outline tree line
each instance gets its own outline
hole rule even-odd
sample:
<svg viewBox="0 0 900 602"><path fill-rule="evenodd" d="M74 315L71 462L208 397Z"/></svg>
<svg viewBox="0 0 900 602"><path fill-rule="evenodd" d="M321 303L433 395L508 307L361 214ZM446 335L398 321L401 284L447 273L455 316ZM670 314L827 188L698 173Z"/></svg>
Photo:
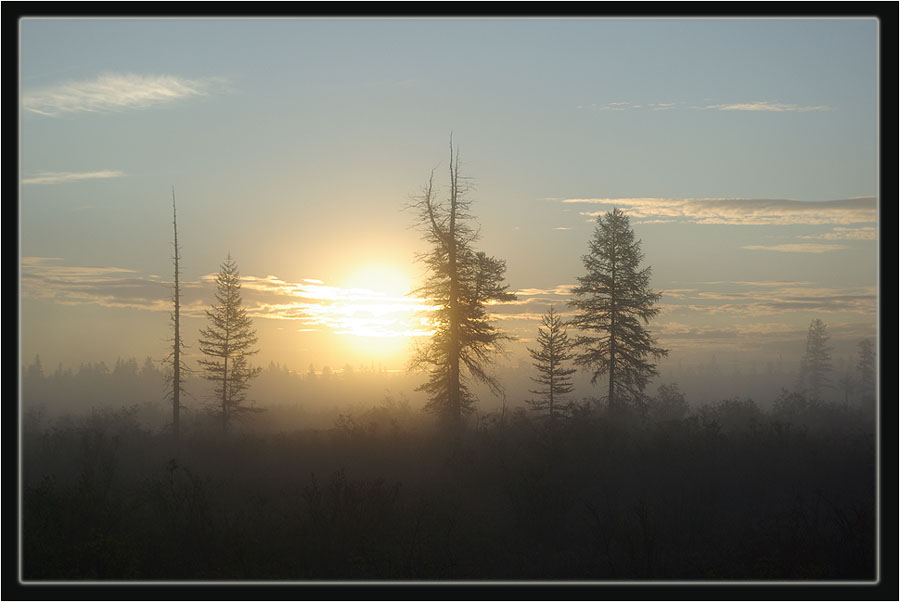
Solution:
<svg viewBox="0 0 900 602"><path fill-rule="evenodd" d="M605 376L608 388L600 400L612 412L647 409L646 385L658 374L657 361L669 355L647 327L660 310L657 304L663 294L650 286L651 267L642 265L644 255L626 214L616 207L599 217L582 263L585 271L572 291L573 318L565 322L552 306L540 321L536 348L527 348L538 376L531 379L538 385L527 402L535 413L554 419L572 414L577 406L566 398L573 390L571 376L579 367L591 374L591 385ZM515 300L505 281L506 262L477 249L480 231L472 211L471 181L460 172L459 151L451 139L447 187L441 198L433 169L421 193L406 207L415 213L427 250L416 257L426 268L425 283L413 292L430 300L438 309L431 315L434 334L414 351L409 368L426 371L428 380L416 389L428 395L427 410L435 413L446 427L457 432L478 402L472 388L478 382L503 399L503 388L491 371L493 359L510 337L494 324L488 312L489 304ZM205 358L198 361L203 377L215 383L214 410L221 418L224 431L232 420L260 409L246 403L247 388L260 369L249 366L249 358L258 352L256 334L242 304L238 266L229 253L216 276L216 301L206 313L209 325L201 331L199 347ZM819 400L825 388L832 388L830 351L825 323L816 318L811 323L796 392ZM190 369L181 361L179 266L180 256L173 190L174 268L170 397L172 401L174 435L177 439L184 372ZM870 340L861 341L858 383L845 374L840 383L848 398L850 388L858 388L865 399L875 396L875 347Z"/></svg>

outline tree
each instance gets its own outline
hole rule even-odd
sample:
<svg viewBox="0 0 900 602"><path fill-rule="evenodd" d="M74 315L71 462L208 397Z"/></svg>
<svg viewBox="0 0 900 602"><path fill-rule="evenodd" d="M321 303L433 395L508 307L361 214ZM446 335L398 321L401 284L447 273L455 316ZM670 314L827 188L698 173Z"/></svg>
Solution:
<svg viewBox="0 0 900 602"><path fill-rule="evenodd" d="M541 321L545 329L539 327L537 341L539 349L527 348L531 356L535 360L533 364L540 374L531 380L539 384L541 388L528 391L540 397L536 400L527 401L533 411L544 413L552 420L560 413L561 398L572 391L574 387L571 382L571 376L577 369L565 367L565 363L574 358L564 322L551 306Z"/></svg>
<svg viewBox="0 0 900 602"><path fill-rule="evenodd" d="M689 407L684 395L680 390L676 384L665 384L658 387L656 397L650 400L649 408L649 419L655 422L675 421L682 420L688 412Z"/></svg>
<svg viewBox="0 0 900 602"><path fill-rule="evenodd" d="M859 376L859 388L862 401L867 407L874 402L876 383L876 358L875 345L871 339L865 339L858 343L859 351L857 367L857 371Z"/></svg>
<svg viewBox="0 0 900 602"><path fill-rule="evenodd" d="M428 298L437 308L431 315L434 332L428 343L417 349L410 367L425 369L429 374L428 381L417 389L425 391L430 397L426 409L440 414L454 429L460 426L463 415L474 410L475 398L468 386L470 379L486 384L494 394L503 395L498 381L488 371L492 354L498 350L506 336L491 323L486 307L486 303L516 299L504 284L505 262L475 250L472 246L478 237L470 210L471 202L467 195L472 188L459 172L459 153L454 151L451 138L448 198L442 202L437 200L433 170L421 196L410 206L419 214L423 236L431 249L417 257L428 268L425 284L415 292Z"/></svg>
<svg viewBox="0 0 900 602"><path fill-rule="evenodd" d="M25 378L40 382L44 377L44 372L42 362L38 353L32 363L25 372Z"/></svg>
<svg viewBox="0 0 900 602"><path fill-rule="evenodd" d="M172 350L168 358L171 362L172 368L169 385L172 402L172 422L173 436L176 441L180 438L180 412L182 408L181 399L183 388L184 378L183 374L189 371L182 358L182 351L184 346L180 331L180 307L181 301L180 278L180 248L178 243L176 207L174 185L172 191L174 250L173 260L174 266L174 277L172 297L173 309L171 316L173 334L172 341Z"/></svg>
<svg viewBox="0 0 900 602"><path fill-rule="evenodd" d="M242 304L240 279L236 264L229 254L221 267L216 279L217 288L216 299L219 303L206 312L210 326L200 331L199 345L201 352L209 358L199 360L206 379L216 383L215 396L218 411L222 416L223 429L227 431L231 417L238 417L259 408L244 405L250 380L259 375L261 368L251 368L246 359L259 351L250 349L257 341L256 333L252 328L252 322Z"/></svg>
<svg viewBox="0 0 900 602"><path fill-rule="evenodd" d="M604 215L599 215L588 253L582 257L587 273L577 279L579 283L572 291L575 298L569 304L578 311L570 324L584 332L574 340L581 352L576 355L575 364L593 371L591 382L595 384L599 377L608 375L608 402L610 409L615 410L629 402L643 405L643 391L651 377L659 373L651 360L667 356L668 350L658 347L655 339L644 326L660 312L656 305L662 293L652 291L649 285L651 267L639 268L643 255L640 249L641 240L635 240L627 215L615 208Z"/></svg>
<svg viewBox="0 0 900 602"><path fill-rule="evenodd" d="M826 324L821 320L817 318L811 321L808 331L806 347L801 370L804 384L809 384L808 392L812 400L820 400L823 388L831 388L831 380L829 374L832 370L831 357L831 348L828 344L829 337L826 331Z"/></svg>

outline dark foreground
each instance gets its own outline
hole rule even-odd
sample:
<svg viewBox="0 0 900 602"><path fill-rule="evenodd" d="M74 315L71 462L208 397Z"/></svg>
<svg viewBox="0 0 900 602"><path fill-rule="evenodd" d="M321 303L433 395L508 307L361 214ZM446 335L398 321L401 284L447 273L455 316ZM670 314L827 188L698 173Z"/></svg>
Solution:
<svg viewBox="0 0 900 602"><path fill-rule="evenodd" d="M225 437L203 430L186 433L177 453L169 435L147 431L127 409L51 425L27 416L24 426L23 573L25 581L138 580L339 580L579 580L804 581L871 580L875 578L875 443L871 422L857 411L785 399L771 412L762 412L750 401L731 400L673 419L586 414L552 426L517 412L482 420L457 439L441 436L406 407L394 404L340 420L332 431L234 434Z"/></svg>

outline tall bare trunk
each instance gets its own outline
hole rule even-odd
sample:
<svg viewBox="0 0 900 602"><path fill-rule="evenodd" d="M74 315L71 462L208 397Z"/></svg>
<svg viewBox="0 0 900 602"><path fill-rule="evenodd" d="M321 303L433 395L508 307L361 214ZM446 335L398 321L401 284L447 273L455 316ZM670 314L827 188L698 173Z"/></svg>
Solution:
<svg viewBox="0 0 900 602"><path fill-rule="evenodd" d="M173 436L177 442L180 437L180 416L181 368L180 350L181 346L180 331L180 298L179 265L180 256L178 244L177 229L177 220L174 185L172 188L173 208L174 252L174 310L173 314L174 328L173 369Z"/></svg>
<svg viewBox="0 0 900 602"><path fill-rule="evenodd" d="M459 427L461 420L460 380L460 327L461 309L459 305L459 280L456 238L456 222L458 207L458 166L454 161L452 142L451 137L450 186L451 184L450 199L451 204L450 213L448 239L448 260L450 280L449 302L448 302L450 326L449 356L450 364L450 370L448 391L451 421L454 427Z"/></svg>

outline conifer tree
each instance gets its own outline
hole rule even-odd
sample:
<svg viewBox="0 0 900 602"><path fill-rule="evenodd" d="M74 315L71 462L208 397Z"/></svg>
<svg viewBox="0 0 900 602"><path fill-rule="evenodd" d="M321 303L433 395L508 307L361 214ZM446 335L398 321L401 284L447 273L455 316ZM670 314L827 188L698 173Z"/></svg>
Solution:
<svg viewBox="0 0 900 602"><path fill-rule="evenodd" d="M876 379L876 360L875 345L871 339L865 339L858 343L859 351L857 369L860 394L865 407L870 406L875 399Z"/></svg>
<svg viewBox="0 0 900 602"><path fill-rule="evenodd" d="M552 420L564 412L563 397L574 389L570 376L577 371L565 364L574 358L564 322L551 306L541 321L545 328L538 328L537 342L540 348L535 349L527 348L534 361L534 365L540 375L532 380L541 386L536 390L529 390L539 398L528 402L532 410L548 416Z"/></svg>
<svg viewBox="0 0 900 602"><path fill-rule="evenodd" d="M657 341L644 326L660 312L655 305L662 295L650 288L651 267L640 268L643 254L631 228L628 217L616 207L604 215L599 215L588 253L582 259L587 273L577 279L579 283L572 291L574 298L569 304L578 311L570 324L582 332L574 341L580 351L576 356L575 364L592 371L592 385L602 376L608 376L608 404L613 411L629 403L644 404L644 390L650 378L659 373L651 360L666 357L669 351L656 345Z"/></svg>
<svg viewBox="0 0 900 602"><path fill-rule="evenodd" d="M199 359L206 379L216 383L215 392L215 407L222 419L223 429L227 430L231 419L260 409L244 405L247 390L251 379L259 375L261 368L250 367L247 358L259 352L250 348L257 343L257 337L250 318L242 304L240 277L236 264L229 254L221 267L216 279L217 288L216 299L218 303L206 312L210 325L200 331L199 348L209 359Z"/></svg>
<svg viewBox="0 0 900 602"><path fill-rule="evenodd" d="M832 387L830 374L832 370L831 357L831 348L828 344L829 337L825 323L817 318L812 320L809 326L805 353L803 359L804 383L809 385L808 393L811 399L820 400L823 389Z"/></svg>
<svg viewBox="0 0 900 602"><path fill-rule="evenodd" d="M489 302L515 299L503 283L505 275L505 262L475 250L472 244L479 238L470 211L469 184L460 174L458 149L454 154L451 138L448 198L442 202L437 199L433 172L422 194L411 206L419 215L424 238L431 249L418 257L428 270L425 284L415 292L428 298L437 308L431 316L435 332L428 342L417 350L410 367L425 369L429 374L428 381L419 388L429 395L428 409L445 418L452 428L460 427L463 415L474 410L475 398L466 383L471 379L484 383L497 395L502 394L499 383L488 369L493 356L506 336L492 324L485 305Z"/></svg>

